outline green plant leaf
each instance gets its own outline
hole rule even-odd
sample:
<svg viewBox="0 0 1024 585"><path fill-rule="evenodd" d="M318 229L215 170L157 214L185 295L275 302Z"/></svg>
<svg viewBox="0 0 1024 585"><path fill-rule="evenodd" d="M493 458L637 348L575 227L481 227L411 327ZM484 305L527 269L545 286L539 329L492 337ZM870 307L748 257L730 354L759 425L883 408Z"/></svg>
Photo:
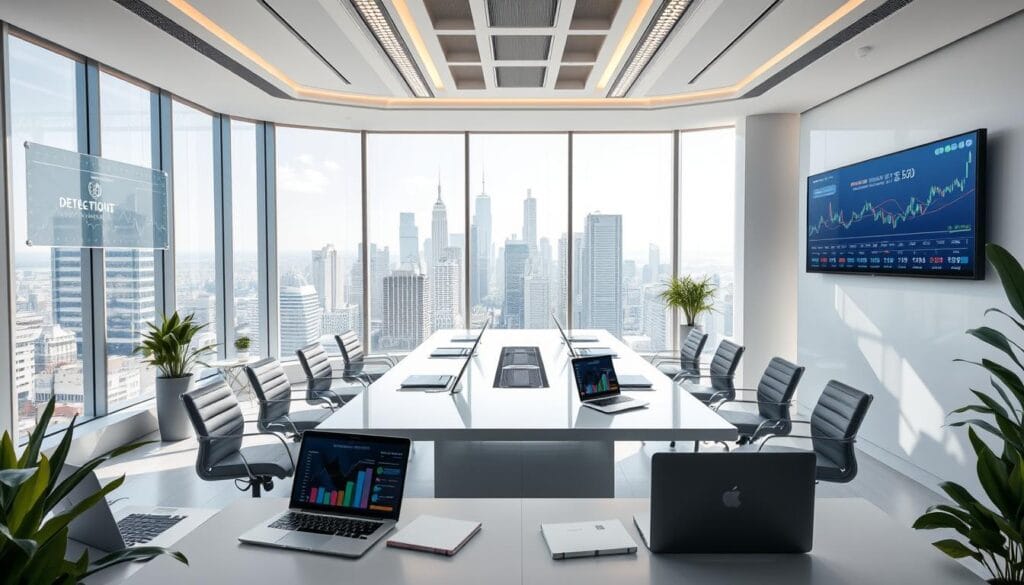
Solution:
<svg viewBox="0 0 1024 585"><path fill-rule="evenodd" d="M18 538L13 535L6 524L0 523L0 535L16 545L25 555L27 557L31 557L35 552L37 548L37 544L36 541L30 538Z"/></svg>
<svg viewBox="0 0 1024 585"><path fill-rule="evenodd" d="M9 508L6 512L6 523L12 534L18 537L30 536L34 526L25 526L34 505L44 495L49 479L49 465L46 457L42 455L39 459L38 466L33 475L21 484Z"/></svg>
<svg viewBox="0 0 1024 585"><path fill-rule="evenodd" d="M931 543L937 548L949 556L955 559L970 557L976 560L981 560L981 555L976 551L969 548L965 545L958 541L953 539L945 539Z"/></svg>
<svg viewBox="0 0 1024 585"><path fill-rule="evenodd" d="M995 329L984 326L977 328L968 330L965 332L1001 351L1011 358L1018 366L1024 369L1024 367L1018 358L1013 346L1021 347L1001 332Z"/></svg>
<svg viewBox="0 0 1024 585"><path fill-rule="evenodd" d="M81 576L84 578L110 567L121 563L135 561L144 561L149 560L157 556L166 554L187 566L188 561L185 555L179 552L160 547L148 547L135 547L111 553L97 560L88 571Z"/></svg>
<svg viewBox="0 0 1024 585"><path fill-rule="evenodd" d="M912 526L914 529L923 530L946 529L952 529L967 537L970 528L965 522L956 516L942 511L931 511L926 513L917 519Z"/></svg>
<svg viewBox="0 0 1024 585"><path fill-rule="evenodd" d="M18 466L23 468L34 466L38 458L41 445L55 408L55 397L52 396L44 408L44 410L31 434L20 459L18 461Z"/></svg>
<svg viewBox="0 0 1024 585"><path fill-rule="evenodd" d="M985 249L987 259L996 270L1003 286L1004 292L1011 306L1020 318L1024 318L1024 269L1016 259L1005 248L993 243L988 243Z"/></svg>

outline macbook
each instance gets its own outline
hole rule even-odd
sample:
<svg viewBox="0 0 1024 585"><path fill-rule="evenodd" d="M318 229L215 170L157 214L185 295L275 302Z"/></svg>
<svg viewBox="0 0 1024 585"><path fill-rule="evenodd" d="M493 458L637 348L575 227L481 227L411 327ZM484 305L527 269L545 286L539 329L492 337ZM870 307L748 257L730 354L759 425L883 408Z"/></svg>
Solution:
<svg viewBox="0 0 1024 585"><path fill-rule="evenodd" d="M621 389L614 368L611 356L607 355L588 357L577 357L572 359L572 366L579 397L583 405L605 413L613 413L647 406L647 402L620 395Z"/></svg>
<svg viewBox="0 0 1024 585"><path fill-rule="evenodd" d="M785 453L656 453L652 459L650 513L635 515L634 520L646 545L654 553L805 553L812 549L816 458L814 452L789 452Z"/></svg>
<svg viewBox="0 0 1024 585"><path fill-rule="evenodd" d="M239 537L240 542L347 557L360 557L396 525L400 513L410 448L409 439L348 434L310 430L304 433L296 465L288 510L267 519Z"/></svg>

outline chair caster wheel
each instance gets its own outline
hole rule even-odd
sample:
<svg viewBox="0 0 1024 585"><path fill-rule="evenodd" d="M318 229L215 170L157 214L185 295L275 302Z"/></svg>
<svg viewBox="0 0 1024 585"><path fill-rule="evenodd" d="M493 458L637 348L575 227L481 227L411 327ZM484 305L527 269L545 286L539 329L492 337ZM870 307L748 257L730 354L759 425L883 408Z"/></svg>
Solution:
<svg viewBox="0 0 1024 585"><path fill-rule="evenodd" d="M272 490L274 486L273 481L272 479L267 479L262 482L262 484L263 490L268 492Z"/></svg>

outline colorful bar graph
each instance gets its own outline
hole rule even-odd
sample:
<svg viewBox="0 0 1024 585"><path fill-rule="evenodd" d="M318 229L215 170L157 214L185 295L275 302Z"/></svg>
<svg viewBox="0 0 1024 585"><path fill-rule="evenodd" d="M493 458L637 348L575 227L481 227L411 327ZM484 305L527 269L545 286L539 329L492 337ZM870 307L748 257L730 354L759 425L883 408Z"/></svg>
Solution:
<svg viewBox="0 0 1024 585"><path fill-rule="evenodd" d="M319 490L317 502L319 504L325 504L326 502L326 492L325 488L321 487L320 486Z"/></svg>
<svg viewBox="0 0 1024 585"><path fill-rule="evenodd" d="M366 474L365 470L358 471L356 482L356 489L352 504L353 507L361 507L361 505L364 489L364 479Z"/></svg>
<svg viewBox="0 0 1024 585"><path fill-rule="evenodd" d="M330 505L332 506L336 506L338 502L337 503L339 492L331 490L330 495Z"/></svg>
<svg viewBox="0 0 1024 585"><path fill-rule="evenodd" d="M365 474L363 477L363 488L361 492L361 498L359 507L365 509L368 507L371 489L373 470L370 468L365 470Z"/></svg>
<svg viewBox="0 0 1024 585"><path fill-rule="evenodd" d="M314 503L317 501L318 493L318 488L312 488L311 491L309 499L309 502Z"/></svg>
<svg viewBox="0 0 1024 585"><path fill-rule="evenodd" d="M346 483L346 488L344 493L343 507L350 507L354 490L354 484L351 480Z"/></svg>

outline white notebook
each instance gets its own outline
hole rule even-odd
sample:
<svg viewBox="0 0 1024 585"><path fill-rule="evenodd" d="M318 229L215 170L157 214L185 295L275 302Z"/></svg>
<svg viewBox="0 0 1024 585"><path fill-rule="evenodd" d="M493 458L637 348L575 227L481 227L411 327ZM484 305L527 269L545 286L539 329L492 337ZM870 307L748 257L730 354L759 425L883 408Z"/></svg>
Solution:
<svg viewBox="0 0 1024 585"><path fill-rule="evenodd" d="M481 523L477 522L452 519L428 515L420 515L386 542L388 546L422 551L451 556L455 554L481 529Z"/></svg>
<svg viewBox="0 0 1024 585"><path fill-rule="evenodd" d="M633 554L637 552L637 545L618 519L603 520L571 523L550 523L541 525L542 532L553 559L559 559L620 554Z"/></svg>

